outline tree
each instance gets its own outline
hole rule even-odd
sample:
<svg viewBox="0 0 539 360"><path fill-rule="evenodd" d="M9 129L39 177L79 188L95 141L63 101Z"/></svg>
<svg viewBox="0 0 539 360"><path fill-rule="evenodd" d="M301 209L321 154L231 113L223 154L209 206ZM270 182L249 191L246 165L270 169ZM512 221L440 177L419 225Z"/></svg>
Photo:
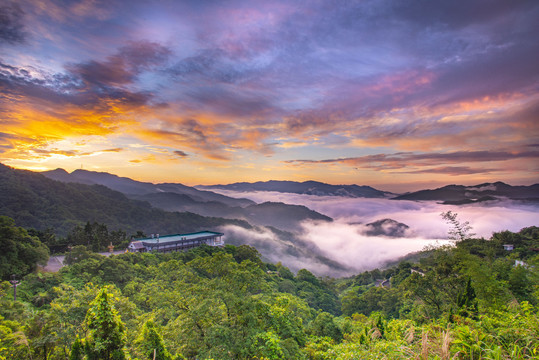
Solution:
<svg viewBox="0 0 539 360"><path fill-rule="evenodd" d="M268 332L259 333L255 336L256 340L251 346L252 350L251 351L255 354L255 358L266 359L271 360L284 359L284 353L281 344L281 339L275 334L270 331Z"/></svg>
<svg viewBox="0 0 539 360"><path fill-rule="evenodd" d="M308 282L316 286L320 286L320 283L317 277L309 271L305 269L300 269L302 270L299 270L297 275L296 278L298 281L303 281Z"/></svg>
<svg viewBox="0 0 539 360"><path fill-rule="evenodd" d="M81 340L78 336L72 345L69 360L82 360L83 358L83 345Z"/></svg>
<svg viewBox="0 0 539 360"><path fill-rule="evenodd" d="M162 336L158 332L152 320L148 320L143 326L142 332L140 336L137 341L141 354L143 359L154 360L172 360L172 357L169 353L165 347L164 342Z"/></svg>
<svg viewBox="0 0 539 360"><path fill-rule="evenodd" d="M341 331L334 321L334 316L326 312L320 312L317 316L309 325L308 330L312 335L324 337L329 337L333 339L338 342L341 341L343 336Z"/></svg>
<svg viewBox="0 0 539 360"><path fill-rule="evenodd" d="M409 291L411 295L419 301L417 306L414 307L413 311L422 313L417 320L423 319L424 320L435 318L439 316L444 312L457 305L457 298L459 294L465 292L467 279L460 275L461 266L463 260L459 253L448 247L440 247L433 251L429 257L421 259L420 262L424 275L416 273L410 275L401 285Z"/></svg>
<svg viewBox="0 0 539 360"><path fill-rule="evenodd" d="M530 272L527 267L522 265L518 265L513 267L510 272L509 277L509 288L515 297L520 301L527 301L531 300L530 296L533 291L533 285L529 276Z"/></svg>
<svg viewBox="0 0 539 360"><path fill-rule="evenodd" d="M449 239L457 241L461 241L472 237L476 234L471 233L472 228L468 221L461 223L457 218L458 214L450 211L446 211L448 212L441 213L442 218L451 226L450 230L448 231L448 235Z"/></svg>
<svg viewBox="0 0 539 360"><path fill-rule="evenodd" d="M125 342L125 329L118 313L111 302L111 296L104 287L91 303L85 320L89 333L85 340L85 351L89 360L122 360L126 358L123 349Z"/></svg>
<svg viewBox="0 0 539 360"><path fill-rule="evenodd" d="M465 290L458 294L457 299L457 306L459 310L459 315L466 316L475 316L478 311L478 306L474 289L471 284L471 278L468 278L467 284Z"/></svg>
<svg viewBox="0 0 539 360"><path fill-rule="evenodd" d="M82 261L90 258L97 259L101 256L91 251L87 250L86 246L82 245L77 245L72 247L70 251L66 254L64 261L65 265L71 265Z"/></svg>
<svg viewBox="0 0 539 360"><path fill-rule="evenodd" d="M254 247L247 245L241 245L237 247L236 246L236 250L233 255L235 260L239 263L240 263L245 260L249 260L251 261L258 266L262 266L263 263L260 259L260 253Z"/></svg>
<svg viewBox="0 0 539 360"><path fill-rule="evenodd" d="M12 274L16 274L22 276L34 271L38 264L46 265L49 256L47 247L39 241L37 237L30 236L26 230L21 227L16 227L13 219L5 216L0 216L0 279L8 280Z"/></svg>

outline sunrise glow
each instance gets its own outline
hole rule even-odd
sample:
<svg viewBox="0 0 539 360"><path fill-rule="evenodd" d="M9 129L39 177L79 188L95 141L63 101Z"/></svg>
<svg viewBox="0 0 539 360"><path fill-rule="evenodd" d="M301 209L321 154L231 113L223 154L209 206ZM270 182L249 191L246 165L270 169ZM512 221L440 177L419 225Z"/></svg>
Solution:
<svg viewBox="0 0 539 360"><path fill-rule="evenodd" d="M501 180L517 186L537 183L539 166L539 41L539 5L536 1L456 4L442 1L420 3L363 1L349 2L238 1L226 2L176 1L74 1L4 1L0 8L5 18L0 26L0 162L16 168L43 170L62 168L71 171L80 167L153 182L175 181L189 185L277 179L321 181L336 184L367 184L394 192L451 183L470 184Z"/></svg>

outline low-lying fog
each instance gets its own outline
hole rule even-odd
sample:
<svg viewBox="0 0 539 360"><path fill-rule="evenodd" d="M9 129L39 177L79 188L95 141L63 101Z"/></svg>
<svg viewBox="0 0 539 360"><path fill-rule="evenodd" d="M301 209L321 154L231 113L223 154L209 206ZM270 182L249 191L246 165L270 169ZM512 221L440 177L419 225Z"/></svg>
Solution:
<svg viewBox="0 0 539 360"><path fill-rule="evenodd" d="M508 230L516 232L527 226L539 225L538 217L539 205L525 205L510 201L459 206L442 205L432 201L422 202L382 199L349 198L326 196L303 195L277 192L237 192L226 190L212 190L228 196L247 198L259 203L270 201L306 206L311 209L333 218L334 222L313 223L307 222L303 224L303 231L298 237L308 243L315 243L314 250L350 269L339 271L306 257L300 256L289 256L280 251L279 246L274 245L274 251L261 251L268 260L275 262L280 261L294 270L305 268L319 275L330 275L335 276L346 275L385 266L384 264L412 252L420 250L429 245L447 244L447 232L449 227L439 214L449 211L458 213L459 222L469 222L476 237L490 238L493 232ZM365 236L365 224L386 218L389 218L410 226L403 237ZM228 226L224 231L255 246L264 243L271 244L279 240L270 232L251 232Z"/></svg>

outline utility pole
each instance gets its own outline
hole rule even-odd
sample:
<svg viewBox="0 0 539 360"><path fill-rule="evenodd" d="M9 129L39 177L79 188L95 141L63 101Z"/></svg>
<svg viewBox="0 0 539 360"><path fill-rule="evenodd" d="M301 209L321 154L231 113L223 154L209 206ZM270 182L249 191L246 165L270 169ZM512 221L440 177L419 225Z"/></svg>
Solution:
<svg viewBox="0 0 539 360"><path fill-rule="evenodd" d="M16 301L16 287L19 285L20 281L16 280L16 276L14 273L11 280L10 281L11 285L12 284L14 292L14 301Z"/></svg>

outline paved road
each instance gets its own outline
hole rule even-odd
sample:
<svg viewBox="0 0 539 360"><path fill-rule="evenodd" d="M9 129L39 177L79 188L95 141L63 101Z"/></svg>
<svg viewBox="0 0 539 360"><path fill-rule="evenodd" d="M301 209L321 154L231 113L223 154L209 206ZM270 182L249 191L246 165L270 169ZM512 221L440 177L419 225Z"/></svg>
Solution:
<svg viewBox="0 0 539 360"><path fill-rule="evenodd" d="M43 269L44 271L49 272L56 272L60 270L64 265L64 263L65 255L59 255L55 256L50 256L49 260L47 264ZM120 254L125 252L125 250L120 250L116 251L112 252L114 253L107 252L99 253L100 255L107 256Z"/></svg>

